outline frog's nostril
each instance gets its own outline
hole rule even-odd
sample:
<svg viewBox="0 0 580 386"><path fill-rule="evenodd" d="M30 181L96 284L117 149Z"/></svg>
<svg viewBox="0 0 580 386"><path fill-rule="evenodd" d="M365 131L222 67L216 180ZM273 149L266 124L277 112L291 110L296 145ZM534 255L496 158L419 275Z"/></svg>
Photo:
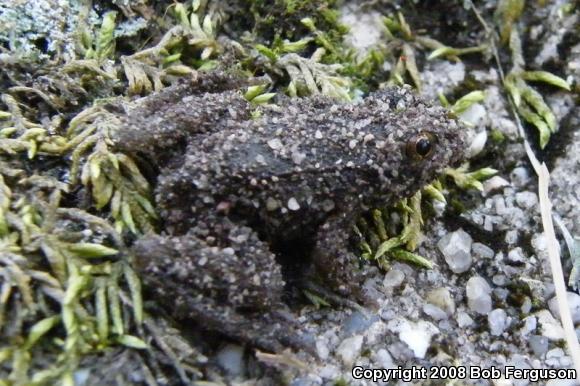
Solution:
<svg viewBox="0 0 580 386"><path fill-rule="evenodd" d="M407 156L408 156L415 160L422 160L428 158L434 151L436 144L436 137L432 134L428 132L422 132L417 135L413 137L407 142L406 149Z"/></svg>

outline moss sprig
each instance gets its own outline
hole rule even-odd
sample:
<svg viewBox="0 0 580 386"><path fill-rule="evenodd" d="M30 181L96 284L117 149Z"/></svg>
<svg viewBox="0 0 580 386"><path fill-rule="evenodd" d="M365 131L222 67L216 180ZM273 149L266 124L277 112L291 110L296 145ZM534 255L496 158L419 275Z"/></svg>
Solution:
<svg viewBox="0 0 580 386"><path fill-rule="evenodd" d="M419 191L410 198L405 198L391 208L375 209L370 213L371 221L361 217L354 230L360 241L359 246L362 252L362 257L375 263L384 270L388 269L391 260L403 261L430 270L434 265L428 260L414 252L418 246L422 238L421 228L423 224L422 205L423 193ZM433 183L430 189L437 189ZM436 195L438 200L440 195Z"/></svg>
<svg viewBox="0 0 580 386"><path fill-rule="evenodd" d="M420 35L414 32L401 12L397 12L397 15L384 17L383 20L387 40L386 51L392 62L391 65L392 68L389 79L389 83L397 85L401 85L405 84L405 78L409 77L414 86L420 91L422 86L420 72L417 66L417 53L426 50L433 50L427 59L430 60L441 57L444 57L450 60L459 61L459 56L474 53L486 53L488 49L488 44L482 44L474 47L458 48L449 47L437 40L425 35Z"/></svg>
<svg viewBox="0 0 580 386"><path fill-rule="evenodd" d="M2 101L7 107L7 111L1 111L0 130L0 153L11 154L26 152L29 159L34 158L39 152L51 154L60 154L65 145L65 140L61 137L49 135L48 131L40 125L25 118L22 112L18 102L14 97L8 94L4 94L0 96Z"/></svg>
<svg viewBox="0 0 580 386"><path fill-rule="evenodd" d="M102 110L98 105L81 113L72 119L67 132L69 143L74 144L71 154L71 183L75 184L79 178L81 183L92 192L96 209L100 210L108 205L115 224L117 231L122 232L125 228L134 233L152 231L156 215L151 196L151 188L149 182L144 178L135 162L128 155L113 151L111 137L120 125L117 118L113 115Z"/></svg>
<svg viewBox="0 0 580 386"><path fill-rule="evenodd" d="M498 3L495 14L495 18L498 24L501 43L507 44L512 33L512 29L524 11L525 4L525 0L500 0Z"/></svg>
<svg viewBox="0 0 580 386"><path fill-rule="evenodd" d="M166 84L171 83L174 79L192 74L197 69L207 70L213 68L216 64L212 59L222 50L217 38L217 31L221 18L221 13L216 8L207 8L206 2L195 0L190 6L178 2L173 5L172 12L176 24L165 33L159 42L154 46L121 58L121 62L129 85L128 90L130 94L144 94L162 89Z"/></svg>
<svg viewBox="0 0 580 386"><path fill-rule="evenodd" d="M533 81L545 83L565 90L570 91L570 85L563 79L555 75L545 71L526 71L523 56L521 41L519 36L518 29L514 27L511 31L509 42L510 49L512 54L512 61L513 65L510 71L505 77L504 86L511 98L519 115L525 120L537 128L539 135L540 147L543 149L548 143L550 138L558 129L556 117L540 93L528 84L529 81Z"/></svg>
<svg viewBox="0 0 580 386"><path fill-rule="evenodd" d="M483 185L481 181L485 180L497 174L497 170L489 167L485 167L474 171L469 172L469 164L467 163L457 168L448 168L444 170L445 175L451 177L457 186L463 189L475 189L483 192Z"/></svg>
<svg viewBox="0 0 580 386"><path fill-rule="evenodd" d="M299 96L318 95L320 94L344 100L350 100L350 91L351 83L349 78L342 76L337 73L344 67L339 64L324 64L319 61L324 54L325 50L320 48L314 52L310 58L306 58L290 51L295 50L299 50L302 43L297 42L293 43L284 43L280 46L272 49L261 45L255 47L259 55L263 55L266 59L262 65L264 70L278 78L284 78L284 74L289 80L284 88L288 94L293 97Z"/></svg>

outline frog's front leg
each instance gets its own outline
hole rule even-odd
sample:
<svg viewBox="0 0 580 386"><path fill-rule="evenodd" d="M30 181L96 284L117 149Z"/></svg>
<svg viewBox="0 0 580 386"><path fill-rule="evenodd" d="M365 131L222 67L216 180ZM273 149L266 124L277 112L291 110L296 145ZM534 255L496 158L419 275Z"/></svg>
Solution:
<svg viewBox="0 0 580 386"><path fill-rule="evenodd" d="M284 285L279 266L265 244L259 240L251 229L225 221L178 237L148 236L139 241L134 248L138 267L143 274L145 284L156 296L156 301L174 317L181 320L194 320L202 327L267 350L278 351L289 346L310 351L309 342L298 331L298 326L288 318L284 317L285 307L280 299Z"/></svg>
<svg viewBox="0 0 580 386"><path fill-rule="evenodd" d="M365 278L365 271L360 266L360 257L354 253L350 240L353 234L353 226L356 216L350 210L343 210L331 217L319 227L313 254L314 265L318 274L322 274L326 281L330 283L332 289L349 300L359 301L368 305L374 305L377 300L368 295L363 288Z"/></svg>

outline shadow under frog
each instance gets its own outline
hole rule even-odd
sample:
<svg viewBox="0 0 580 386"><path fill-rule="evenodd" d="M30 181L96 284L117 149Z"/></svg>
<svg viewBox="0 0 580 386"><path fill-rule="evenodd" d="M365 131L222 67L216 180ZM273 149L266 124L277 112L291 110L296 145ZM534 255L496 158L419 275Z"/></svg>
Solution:
<svg viewBox="0 0 580 386"><path fill-rule="evenodd" d="M136 242L134 250L145 283L154 295L157 302L177 319L196 321L199 325L267 350L278 351L285 347L304 348L307 344L300 328L283 302L285 279L280 262L289 270L323 278L328 287L345 297L364 302L364 271L359 269L357 253L348 242L354 222L367 209L393 203L412 194L425 184L431 182L443 168L461 160L464 146L460 126L443 108L430 105L406 88L394 88L373 93L357 103L345 103L319 96L305 98L283 99L278 106L253 106L243 98L243 80L214 72L197 77L126 105L119 119L123 122L115 137L117 149L147 157L159 170L155 197L163 225L162 234L146 236Z"/></svg>

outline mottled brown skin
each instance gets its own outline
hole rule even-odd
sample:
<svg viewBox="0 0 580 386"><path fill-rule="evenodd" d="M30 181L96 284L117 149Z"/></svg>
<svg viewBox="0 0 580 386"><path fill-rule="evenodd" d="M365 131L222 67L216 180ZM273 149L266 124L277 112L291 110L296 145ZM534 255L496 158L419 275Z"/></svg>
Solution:
<svg viewBox="0 0 580 386"><path fill-rule="evenodd" d="M408 196L436 177L443 168L460 160L464 146L460 127L443 108L431 106L405 88L385 90L370 95L358 103L342 103L322 97L285 100L278 106L261 107L261 117L252 120L251 113L256 108L245 101L235 79L213 74L173 87L130 104L121 119L124 123L116 140L118 148L145 156L160 169L155 197L164 226L163 235L145 237L137 242L135 251L146 282L164 306L177 318L195 320L208 328L269 350L279 350L285 346L303 347L306 343L281 300L285 285L280 261L289 262L289 249L300 251L300 260L325 280L334 291L363 300L361 272L358 268L357 257L348 242L354 221L367 209L386 205ZM427 131L432 138L432 154L424 158L413 154L413 144Z"/></svg>

